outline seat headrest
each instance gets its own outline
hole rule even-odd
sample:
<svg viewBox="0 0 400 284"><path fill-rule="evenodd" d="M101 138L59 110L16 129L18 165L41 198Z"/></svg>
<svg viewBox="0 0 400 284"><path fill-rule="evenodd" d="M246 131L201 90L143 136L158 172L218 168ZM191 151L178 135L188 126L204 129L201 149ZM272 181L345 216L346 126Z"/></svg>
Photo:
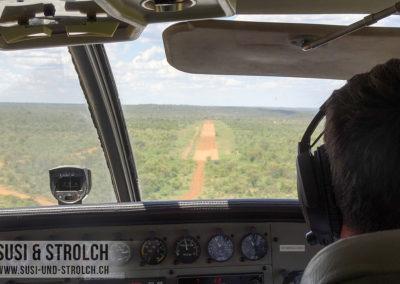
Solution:
<svg viewBox="0 0 400 284"><path fill-rule="evenodd" d="M309 263L303 275L301 283L306 284L319 283L399 283L400 279L400 230L390 230L364 234L342 239L330 245L317 253Z"/></svg>

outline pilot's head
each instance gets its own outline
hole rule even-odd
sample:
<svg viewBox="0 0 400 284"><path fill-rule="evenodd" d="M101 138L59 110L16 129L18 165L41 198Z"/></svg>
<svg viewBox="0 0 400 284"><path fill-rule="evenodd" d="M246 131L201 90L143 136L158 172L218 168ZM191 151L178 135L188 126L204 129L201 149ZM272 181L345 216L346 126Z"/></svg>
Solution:
<svg viewBox="0 0 400 284"><path fill-rule="evenodd" d="M327 102L326 113L325 138L325 145L331 166L333 183L336 199L343 216L343 223L342 236L371 232L381 230L400 228L400 59L392 59L386 63L375 67L370 72L357 75L350 79L345 86L334 92Z"/></svg>

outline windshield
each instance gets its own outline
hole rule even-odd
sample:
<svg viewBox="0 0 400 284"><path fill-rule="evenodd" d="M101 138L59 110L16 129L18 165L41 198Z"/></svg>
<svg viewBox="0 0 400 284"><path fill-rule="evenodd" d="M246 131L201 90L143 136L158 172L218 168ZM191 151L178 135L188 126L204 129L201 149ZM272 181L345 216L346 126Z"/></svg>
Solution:
<svg viewBox="0 0 400 284"><path fill-rule="evenodd" d="M138 173L142 200L177 200L243 198L297 198L295 161L297 153L297 145L306 127L319 107L333 91L343 85L345 81L293 78L198 75L184 73L170 67L165 57L161 34L170 24L155 24L147 27L141 37L134 42L107 44L106 47L117 85ZM58 203L50 191L49 170L61 166L76 166L91 169L92 189L84 204L116 202L115 194L100 143L67 48L48 48L50 49L1 52L0 110L0 207L9 207L49 205ZM305 16L301 15L279 16L237 16L235 20L301 22L332 24L348 24L359 19L360 15ZM389 26L398 26L398 20L391 18L378 24Z"/></svg>
<svg viewBox="0 0 400 284"><path fill-rule="evenodd" d="M49 169L64 165L72 165L86 167L92 171L94 194L90 194L84 203L96 203L115 202L115 195L108 170L96 131L93 125L84 96L80 87L77 75L72 65L71 58L66 48L43 49L45 50L10 51L0 53L1 68L0 89L0 130L2 134L0 138L0 207L41 206L57 204L57 200L51 195L50 186Z"/></svg>

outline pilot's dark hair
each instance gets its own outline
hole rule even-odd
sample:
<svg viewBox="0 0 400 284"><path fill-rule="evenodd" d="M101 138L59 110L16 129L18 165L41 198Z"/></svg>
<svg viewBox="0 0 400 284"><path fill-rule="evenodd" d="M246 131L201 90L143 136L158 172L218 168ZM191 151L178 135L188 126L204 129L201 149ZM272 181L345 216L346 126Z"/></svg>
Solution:
<svg viewBox="0 0 400 284"><path fill-rule="evenodd" d="M343 222L355 233L363 233L400 228L400 59L392 59L384 64L376 66L370 72L357 75L353 77L341 88L333 92L326 105L325 144L332 169L332 178L337 204L343 214Z"/></svg>

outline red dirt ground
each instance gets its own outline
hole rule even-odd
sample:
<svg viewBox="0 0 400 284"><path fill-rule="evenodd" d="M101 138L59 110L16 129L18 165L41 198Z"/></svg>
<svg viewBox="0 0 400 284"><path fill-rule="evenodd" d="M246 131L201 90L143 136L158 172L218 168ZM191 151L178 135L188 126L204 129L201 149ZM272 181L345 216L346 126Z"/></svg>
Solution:
<svg viewBox="0 0 400 284"><path fill-rule="evenodd" d="M56 205L56 202L54 201L49 200L45 197L41 196L34 197L26 193L20 192L16 190L6 186L0 183L0 195L8 196L6 195L12 196L23 199L31 199L38 203L39 205L44 206ZM4 165L4 163L0 162L0 170Z"/></svg>
<svg viewBox="0 0 400 284"><path fill-rule="evenodd" d="M210 120L204 120L199 140L196 147L193 160L197 161L197 165L195 170L193 174L191 187L189 191L184 195L178 198L178 200L192 200L198 198L202 191L205 179L204 176L204 170L205 164L208 158L212 160L218 160L219 156L218 151L216 140L214 121Z"/></svg>
<svg viewBox="0 0 400 284"><path fill-rule="evenodd" d="M91 154L100 147L93 147L91 148L90 148L86 150L74 153L73 155L76 156L81 156L85 154Z"/></svg>
<svg viewBox="0 0 400 284"><path fill-rule="evenodd" d="M48 200L46 197L39 196L35 197L28 195L30 194L23 193L7 187L1 184L0 185L0 195L10 195L18 198L25 199L31 199L38 203L39 205L44 206L56 205L56 203L57 202Z"/></svg>
<svg viewBox="0 0 400 284"><path fill-rule="evenodd" d="M193 137L190 141L189 145L187 146L182 154L182 158L186 160L192 149L194 142L195 141L197 137L199 132L199 128L197 126L196 129L195 133Z"/></svg>

